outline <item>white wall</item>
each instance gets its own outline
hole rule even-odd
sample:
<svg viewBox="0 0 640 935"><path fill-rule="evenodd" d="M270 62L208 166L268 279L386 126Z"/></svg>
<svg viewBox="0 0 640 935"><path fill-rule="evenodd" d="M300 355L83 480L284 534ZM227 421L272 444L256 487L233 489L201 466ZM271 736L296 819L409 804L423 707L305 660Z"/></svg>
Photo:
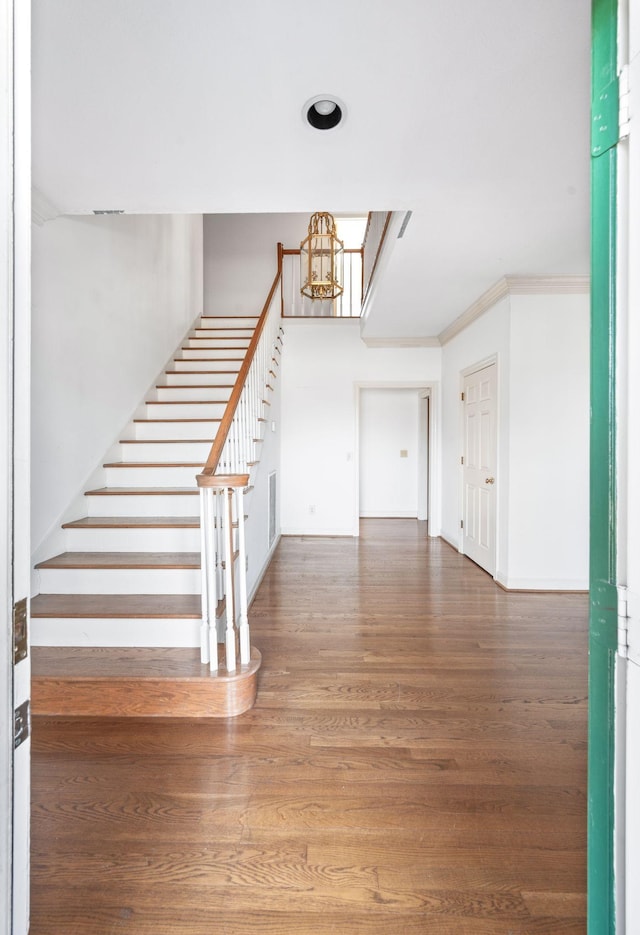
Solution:
<svg viewBox="0 0 640 935"><path fill-rule="evenodd" d="M586 294L529 295L507 295L443 347L442 423L443 429L442 535L455 546L459 545L461 424L460 417L460 372L492 355L497 358L499 403L498 425L497 522L496 580L509 588L536 589L586 589L588 585L589 300Z"/></svg>
<svg viewBox="0 0 640 935"><path fill-rule="evenodd" d="M235 215L204 215L204 306L207 315L256 315L261 312L277 270L277 243L282 242L285 248L298 248L308 229L309 214L239 214Z"/></svg>
<svg viewBox="0 0 640 935"><path fill-rule="evenodd" d="M286 321L283 361L282 438L282 534L354 535L358 531L357 453L358 441L356 412L357 384L428 385L440 381L440 348L370 349L361 342L358 321L322 320Z"/></svg>
<svg viewBox="0 0 640 935"><path fill-rule="evenodd" d="M281 495L281 466L280 453L281 431L281 408L282 388L281 367L274 367L277 377L272 381L273 391L268 394L270 406L266 407L265 418L268 420L263 429L263 441L259 446L259 464L252 470L250 483L254 489L245 498L247 515L246 532L246 543L248 559L247 584L249 596L253 597L264 573L280 536L281 528L279 504ZM276 471L276 536L273 546L269 547L269 473Z"/></svg>
<svg viewBox="0 0 640 935"><path fill-rule="evenodd" d="M534 295L513 295L511 299L509 474L509 533L506 583L513 588L587 589L588 585L589 500L589 301L586 295L538 296Z"/></svg>
<svg viewBox="0 0 640 935"><path fill-rule="evenodd" d="M418 452L419 442L418 403L418 390L364 388L360 393L359 430L360 517L416 517L418 506ZM407 456L400 456L403 450Z"/></svg>
<svg viewBox="0 0 640 935"><path fill-rule="evenodd" d="M85 483L99 465L197 314L202 312L202 217L193 216L108 216L60 218L33 229L32 288L33 293L32 356L32 544L35 552L50 531L55 531L69 504L84 488Z"/></svg>

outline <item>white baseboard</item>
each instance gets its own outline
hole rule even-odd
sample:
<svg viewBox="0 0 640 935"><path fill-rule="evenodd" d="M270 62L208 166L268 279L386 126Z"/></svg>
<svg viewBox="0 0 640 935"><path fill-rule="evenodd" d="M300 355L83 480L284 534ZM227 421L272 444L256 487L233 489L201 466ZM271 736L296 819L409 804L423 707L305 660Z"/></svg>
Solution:
<svg viewBox="0 0 640 935"><path fill-rule="evenodd" d="M360 511L360 518L406 518L417 519L417 511L383 511L377 510L379 511Z"/></svg>
<svg viewBox="0 0 640 935"><path fill-rule="evenodd" d="M441 529L439 536L440 538L458 552L460 551L459 542L455 539L451 537L443 531Z"/></svg>
<svg viewBox="0 0 640 935"><path fill-rule="evenodd" d="M583 578L575 579L567 579L510 577L501 572L497 572L493 580L506 590L523 591L556 591L587 592L589 588L588 580Z"/></svg>
<svg viewBox="0 0 640 935"><path fill-rule="evenodd" d="M348 537L353 538L354 534L353 530L329 528L327 529L291 527L282 528L281 536L304 537L317 537L340 538Z"/></svg>

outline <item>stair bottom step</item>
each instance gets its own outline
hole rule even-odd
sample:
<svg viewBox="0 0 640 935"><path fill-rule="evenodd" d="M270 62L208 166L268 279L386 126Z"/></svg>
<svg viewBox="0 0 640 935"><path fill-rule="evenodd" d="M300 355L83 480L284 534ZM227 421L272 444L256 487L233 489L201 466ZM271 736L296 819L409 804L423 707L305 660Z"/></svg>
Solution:
<svg viewBox="0 0 640 935"><path fill-rule="evenodd" d="M224 660L224 650L221 646L221 667L216 675L200 662L199 650L128 647L89 648L81 647L32 647L32 692L31 708L34 715L63 716L154 717L234 717L250 709L254 705L257 689L257 677L262 655L252 646L250 663L227 675Z"/></svg>

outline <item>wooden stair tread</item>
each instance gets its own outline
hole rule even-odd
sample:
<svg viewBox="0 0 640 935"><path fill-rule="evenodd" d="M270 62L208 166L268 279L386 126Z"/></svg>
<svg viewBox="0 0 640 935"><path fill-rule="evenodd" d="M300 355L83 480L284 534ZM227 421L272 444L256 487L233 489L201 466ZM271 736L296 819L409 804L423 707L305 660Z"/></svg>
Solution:
<svg viewBox="0 0 640 935"><path fill-rule="evenodd" d="M177 438L158 439L121 439L119 444L130 444L134 445L139 444L147 445L162 444L212 444L206 439L187 439Z"/></svg>
<svg viewBox="0 0 640 935"><path fill-rule="evenodd" d="M90 618L177 618L192 619L201 617L201 596L197 594L45 594L38 595L31 600L31 617Z"/></svg>
<svg viewBox="0 0 640 935"><path fill-rule="evenodd" d="M166 370L165 373L171 375L196 374L200 375L207 374L211 375L216 374L237 374L238 370L197 370L183 371L173 369L175 370Z"/></svg>
<svg viewBox="0 0 640 935"><path fill-rule="evenodd" d="M222 364L231 362L235 363L242 358L238 357L173 357L174 363L179 364L189 363L192 364ZM203 373L237 373L237 370L217 370L211 370L203 371ZM169 373L198 373L201 371L187 370L170 370ZM196 351L196 347L188 347L181 350ZM201 350L206 350L206 348L201 348Z"/></svg>
<svg viewBox="0 0 640 935"><path fill-rule="evenodd" d="M215 404L220 405L224 405L224 401L218 400L146 400L145 404L160 405L165 405L169 406L174 405L210 405Z"/></svg>
<svg viewBox="0 0 640 935"><path fill-rule="evenodd" d="M84 496L99 496L138 495L151 496L158 495L162 496L169 495L198 495L199 491L197 487L148 487L113 488L105 487L86 491Z"/></svg>
<svg viewBox="0 0 640 935"><path fill-rule="evenodd" d="M104 463L103 468L192 468L196 470L202 468L204 464L204 460L195 462L149 462L128 461Z"/></svg>
<svg viewBox="0 0 640 935"><path fill-rule="evenodd" d="M100 679L125 678L148 679L152 678L181 679L212 679L209 668L200 662L200 650L193 648L66 647L32 647L32 678L51 677L77 679L85 678ZM247 666L238 666L238 675L242 675L256 659L257 651L252 647L252 662ZM224 647L221 643L219 647L219 656L224 674Z"/></svg>
<svg viewBox="0 0 640 935"><path fill-rule="evenodd" d="M199 528L199 517L175 517L171 516L149 517L108 516L106 517L85 517L63 524L63 529L83 528L186 528Z"/></svg>
<svg viewBox="0 0 640 935"><path fill-rule="evenodd" d="M138 569L157 569L200 568L200 552L65 552L37 564L35 568L52 569L121 569L125 568Z"/></svg>
<svg viewBox="0 0 640 935"><path fill-rule="evenodd" d="M132 420L137 424L140 423L150 423L154 424L161 423L198 423L200 424L205 423L218 424L221 422L221 418L209 418L205 419L185 418L161 419L146 419L140 418Z"/></svg>
<svg viewBox="0 0 640 935"><path fill-rule="evenodd" d="M219 325L217 328L209 327L194 328L194 331L249 331L253 334L256 329L253 325Z"/></svg>
<svg viewBox="0 0 640 935"><path fill-rule="evenodd" d="M169 385L163 384L156 384L156 389L168 390L183 389L187 390L208 388L207 389L233 390L230 384L214 384L209 383L205 384L173 384Z"/></svg>
<svg viewBox="0 0 640 935"><path fill-rule="evenodd" d="M250 662L229 675L224 667L224 652L221 646L221 666L215 674L201 664L198 649L117 649L109 648L77 649L33 647L32 654L31 708L33 714L54 716L129 717L234 717L250 709L254 705L257 688L257 674L261 664L260 652L251 646Z"/></svg>

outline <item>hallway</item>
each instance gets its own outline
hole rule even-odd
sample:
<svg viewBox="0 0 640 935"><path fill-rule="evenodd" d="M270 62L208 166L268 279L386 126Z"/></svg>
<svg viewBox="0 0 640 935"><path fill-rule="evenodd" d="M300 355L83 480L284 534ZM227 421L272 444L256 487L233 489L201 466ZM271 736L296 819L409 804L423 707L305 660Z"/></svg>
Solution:
<svg viewBox="0 0 640 935"><path fill-rule="evenodd" d="M561 935L581 935L585 932L587 595L502 592L484 572L441 541L426 538L424 524L411 520L362 520L360 538L283 538L251 610L252 641L263 654L256 708L233 721L35 719L33 727L32 935L210 935Z"/></svg>

